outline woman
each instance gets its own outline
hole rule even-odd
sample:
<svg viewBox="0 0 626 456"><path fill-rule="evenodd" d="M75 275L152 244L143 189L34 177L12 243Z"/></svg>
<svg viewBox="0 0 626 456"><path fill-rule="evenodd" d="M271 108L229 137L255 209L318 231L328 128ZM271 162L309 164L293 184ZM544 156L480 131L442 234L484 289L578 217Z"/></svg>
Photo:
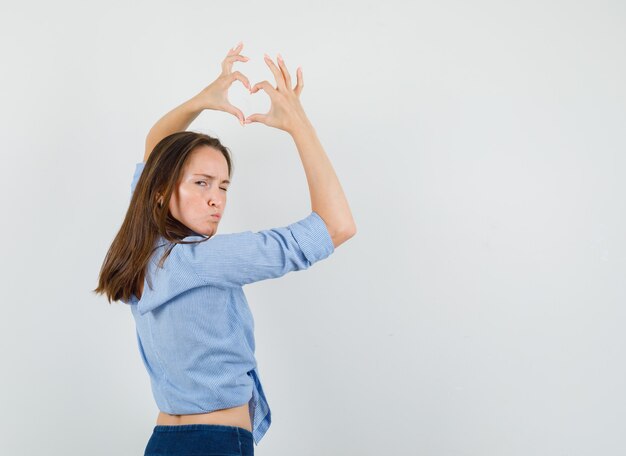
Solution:
<svg viewBox="0 0 626 456"><path fill-rule="evenodd" d="M146 141L145 163L138 163L131 186L132 197L125 219L104 260L96 292L129 304L135 321L140 355L150 377L153 394L160 412L144 455L220 454L251 454L271 424L271 413L261 383L254 355L254 321L242 289L244 284L280 277L289 272L303 270L333 253L334 249L353 236L356 230L349 206L333 168L299 100L303 87L302 70L298 69L296 86L292 88L291 77L279 53L277 66L266 53L265 60L276 80L276 89L265 80L251 87L245 75L231 69L235 61L248 61L240 52L244 45L240 43L228 52L218 78L198 94L166 115L153 126ZM203 109L220 110L237 116L241 124L257 122L285 131L292 136L304 167L311 198L311 214L287 226L254 232L250 231L228 234L215 234L225 210L227 191L232 179L232 164L229 150L216 138L185 130ZM238 79L254 94L262 88L272 100L269 113L245 116L227 101L227 90Z"/></svg>

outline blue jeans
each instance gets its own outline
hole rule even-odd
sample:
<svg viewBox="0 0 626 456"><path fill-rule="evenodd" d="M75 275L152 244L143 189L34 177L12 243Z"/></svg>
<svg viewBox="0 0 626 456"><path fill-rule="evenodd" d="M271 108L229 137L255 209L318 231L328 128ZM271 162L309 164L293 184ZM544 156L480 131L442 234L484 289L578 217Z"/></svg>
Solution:
<svg viewBox="0 0 626 456"><path fill-rule="evenodd" d="M210 424L189 424L185 425L156 425L146 447L144 456L231 456L254 456L253 437L251 432L244 428L233 426Z"/></svg>

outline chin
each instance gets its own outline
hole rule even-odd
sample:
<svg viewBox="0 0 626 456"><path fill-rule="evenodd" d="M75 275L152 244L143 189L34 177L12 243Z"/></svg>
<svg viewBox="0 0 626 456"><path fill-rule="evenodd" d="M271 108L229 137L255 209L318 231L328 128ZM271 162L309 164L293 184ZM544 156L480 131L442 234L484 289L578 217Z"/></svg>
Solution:
<svg viewBox="0 0 626 456"><path fill-rule="evenodd" d="M211 227L205 228L203 234L209 236L215 234L216 230L217 232L218 225L216 222L214 225L213 223Z"/></svg>

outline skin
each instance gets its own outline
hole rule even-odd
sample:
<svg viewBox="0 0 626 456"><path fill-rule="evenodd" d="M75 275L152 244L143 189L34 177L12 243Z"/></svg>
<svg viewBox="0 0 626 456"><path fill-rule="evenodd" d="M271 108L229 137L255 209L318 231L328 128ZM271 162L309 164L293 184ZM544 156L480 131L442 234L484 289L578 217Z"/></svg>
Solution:
<svg viewBox="0 0 626 456"><path fill-rule="evenodd" d="M177 187L172 194L169 204L169 210L172 216L186 226L198 233L210 236L216 233L221 218L214 217L213 213L223 216L227 200L227 192L229 185L228 166L226 159L220 151L210 146L200 146L191 153L186 161ZM215 178L209 178L198 174L206 174Z"/></svg>

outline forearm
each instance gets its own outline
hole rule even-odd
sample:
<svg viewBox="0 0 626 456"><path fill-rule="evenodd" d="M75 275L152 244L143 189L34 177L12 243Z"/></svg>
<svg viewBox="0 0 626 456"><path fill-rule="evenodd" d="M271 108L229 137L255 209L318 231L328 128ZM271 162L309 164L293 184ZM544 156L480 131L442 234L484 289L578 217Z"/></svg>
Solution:
<svg viewBox="0 0 626 456"><path fill-rule="evenodd" d="M322 217L331 233L340 233L351 235L356 231L356 226L343 190L332 165L312 125L306 120L297 128L293 130L292 135L299 153L305 172L309 188L312 210L316 212Z"/></svg>
<svg viewBox="0 0 626 456"><path fill-rule="evenodd" d="M203 110L198 104L194 96L166 114L155 123L148 133L146 141L146 161L149 154L157 143L165 137L173 133L186 130L188 127L198 116Z"/></svg>

